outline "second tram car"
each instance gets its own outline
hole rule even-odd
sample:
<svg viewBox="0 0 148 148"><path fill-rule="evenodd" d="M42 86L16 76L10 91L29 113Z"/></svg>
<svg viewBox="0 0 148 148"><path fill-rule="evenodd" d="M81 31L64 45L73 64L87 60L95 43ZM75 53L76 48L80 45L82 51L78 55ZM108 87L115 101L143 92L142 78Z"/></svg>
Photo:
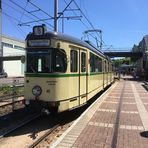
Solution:
<svg viewBox="0 0 148 148"><path fill-rule="evenodd" d="M25 84L25 102L28 106L48 109L51 111L55 111L60 112L73 109L79 107L83 105L95 95L109 85L114 81L112 63L105 55L89 44L78 39L65 35L55 32L47 32L46 28L43 24L42 26L35 26L32 33L28 34L26 38L26 61Z"/></svg>

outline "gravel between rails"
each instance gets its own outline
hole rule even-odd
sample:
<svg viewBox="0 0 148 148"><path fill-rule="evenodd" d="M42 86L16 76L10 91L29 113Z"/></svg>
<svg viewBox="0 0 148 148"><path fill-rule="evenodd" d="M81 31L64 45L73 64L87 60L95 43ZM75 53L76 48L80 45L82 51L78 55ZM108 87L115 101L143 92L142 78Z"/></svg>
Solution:
<svg viewBox="0 0 148 148"><path fill-rule="evenodd" d="M41 147L44 145L48 145L54 141L57 138L71 125L73 121L79 117L81 113L79 112L78 114L76 111L72 111L74 112L71 112L60 114L56 116L50 115L52 116L42 116L38 119L35 120L27 125L24 126L18 130L15 131L3 137L1 141L0 139L0 147L3 148L19 148L17 147L25 148L30 146L37 140L41 137L56 125L59 124L60 126L55 130L47 137L44 138L42 142L37 145L36 147Z"/></svg>

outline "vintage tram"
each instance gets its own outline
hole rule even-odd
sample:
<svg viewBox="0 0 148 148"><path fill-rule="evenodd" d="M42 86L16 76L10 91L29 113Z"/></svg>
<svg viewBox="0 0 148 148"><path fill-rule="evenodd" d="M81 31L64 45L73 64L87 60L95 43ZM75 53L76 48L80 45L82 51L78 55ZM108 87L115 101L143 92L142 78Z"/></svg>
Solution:
<svg viewBox="0 0 148 148"><path fill-rule="evenodd" d="M101 52L87 42L82 41L73 37L55 32L48 32L45 25L39 26L33 26L33 32L28 34L26 38L26 60L25 83L25 102L26 106L48 109L50 111L54 111L61 112L77 108L85 104L95 95L109 85L114 81L113 72L113 66L111 60L107 57Z"/></svg>

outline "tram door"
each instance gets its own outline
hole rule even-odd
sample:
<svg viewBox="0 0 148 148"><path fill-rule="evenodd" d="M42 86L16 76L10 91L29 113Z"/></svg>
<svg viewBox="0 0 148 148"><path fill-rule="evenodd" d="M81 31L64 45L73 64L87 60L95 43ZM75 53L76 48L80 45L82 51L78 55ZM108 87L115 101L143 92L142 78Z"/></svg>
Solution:
<svg viewBox="0 0 148 148"><path fill-rule="evenodd" d="M79 103L80 105L86 103L87 99L87 54L86 50L84 50L80 49L79 54L79 89L80 87L79 92L80 96Z"/></svg>

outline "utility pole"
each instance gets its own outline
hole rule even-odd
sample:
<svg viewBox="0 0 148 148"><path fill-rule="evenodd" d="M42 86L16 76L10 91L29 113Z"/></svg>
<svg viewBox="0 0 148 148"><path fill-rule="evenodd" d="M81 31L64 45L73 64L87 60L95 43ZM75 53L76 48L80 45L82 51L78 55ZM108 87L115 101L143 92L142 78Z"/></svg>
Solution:
<svg viewBox="0 0 148 148"><path fill-rule="evenodd" d="M2 0L0 0L0 59L3 55L3 51L2 42ZM4 61L0 60L0 73L2 73L3 69L3 62Z"/></svg>
<svg viewBox="0 0 148 148"><path fill-rule="evenodd" d="M54 31L57 32L58 30L58 16L57 18L58 10L58 0L54 0Z"/></svg>

